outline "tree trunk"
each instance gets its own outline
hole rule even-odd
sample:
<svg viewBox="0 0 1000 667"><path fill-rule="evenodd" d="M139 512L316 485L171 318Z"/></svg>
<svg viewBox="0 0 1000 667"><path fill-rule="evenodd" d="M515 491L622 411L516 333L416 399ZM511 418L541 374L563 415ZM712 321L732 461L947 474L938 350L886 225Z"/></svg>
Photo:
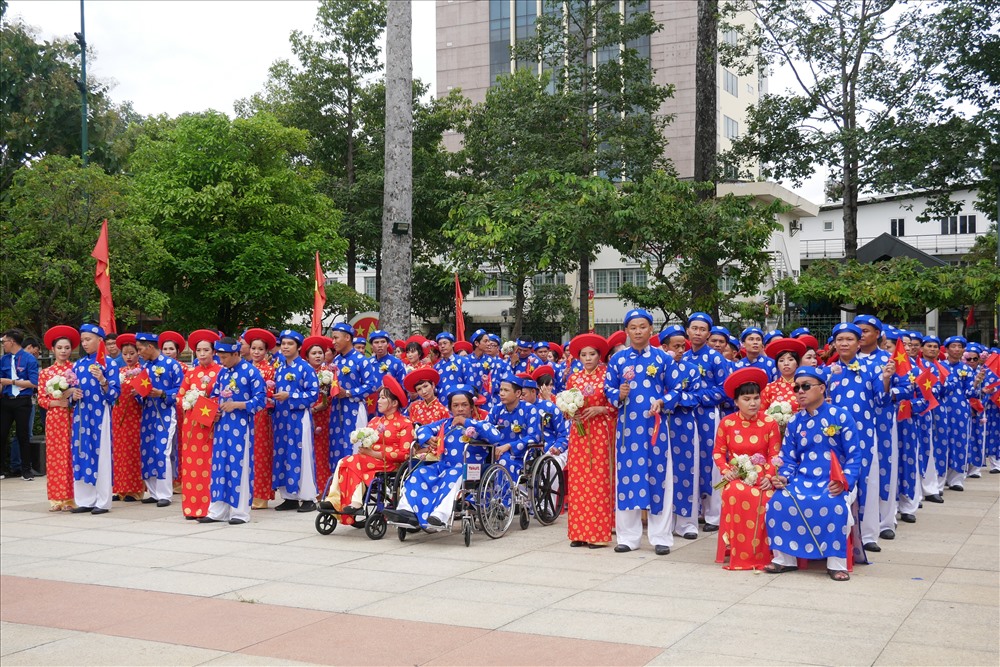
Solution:
<svg viewBox="0 0 1000 667"><path fill-rule="evenodd" d="M857 259L857 215L858 205L857 162L856 158L845 155L842 177L843 183L843 218L845 253L845 260Z"/></svg>
<svg viewBox="0 0 1000 667"><path fill-rule="evenodd" d="M581 251L579 259L579 283L580 287L579 304L578 333L586 332L590 330L589 314L590 270L590 260L588 252Z"/></svg>
<svg viewBox="0 0 1000 667"><path fill-rule="evenodd" d="M387 4L386 49L386 120L384 197L382 231L382 262L392 268L382 279L384 286L380 303L380 326L392 335L403 338L410 329L411 309L412 238L412 24L411 4L409 0L396 0ZM393 232L394 225L405 225L406 233L398 234Z"/></svg>
<svg viewBox="0 0 1000 667"><path fill-rule="evenodd" d="M700 193L701 199L713 199L716 195L715 184L717 176L718 133L717 128L717 56L718 0L698 0L697 24L696 81L696 101L694 163L694 181L712 183L713 187ZM708 307L704 303L718 288L719 268L715 269L703 282L692 286L692 302L697 307L710 309L714 318L719 319L718 306ZM707 267L717 263L711 251L707 248L699 263Z"/></svg>
<svg viewBox="0 0 1000 667"><path fill-rule="evenodd" d="M357 244L353 232L348 237L348 244L346 260L347 262L347 285L353 289L357 289L356 275L357 253Z"/></svg>

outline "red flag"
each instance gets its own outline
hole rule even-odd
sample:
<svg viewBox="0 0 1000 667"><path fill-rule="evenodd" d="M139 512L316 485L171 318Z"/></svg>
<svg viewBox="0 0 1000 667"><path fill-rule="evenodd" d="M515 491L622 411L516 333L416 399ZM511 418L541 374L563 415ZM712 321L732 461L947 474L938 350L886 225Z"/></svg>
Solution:
<svg viewBox="0 0 1000 667"><path fill-rule="evenodd" d="M144 369L143 369L129 381L137 394L144 398L148 396L152 389L152 384L148 372Z"/></svg>
<svg viewBox="0 0 1000 667"><path fill-rule="evenodd" d="M996 404L999 409L1000 407L1000 391L992 393L990 400Z"/></svg>
<svg viewBox="0 0 1000 667"><path fill-rule="evenodd" d="M969 401L970 407L977 412L984 412L984 407L980 399L976 398L970 398Z"/></svg>
<svg viewBox="0 0 1000 667"><path fill-rule="evenodd" d="M96 354L96 362L103 367L107 365L107 360L106 358L107 350L105 342L102 338L99 343L98 350Z"/></svg>
<svg viewBox="0 0 1000 667"><path fill-rule="evenodd" d="M993 353L988 356L984 361L984 365L989 369L996 375L1000 375L1000 353Z"/></svg>
<svg viewBox="0 0 1000 667"><path fill-rule="evenodd" d="M200 396L195 403L192 409L192 418L194 422L206 428L212 428L216 415L219 410L219 404L213 399L208 398L204 396Z"/></svg>
<svg viewBox="0 0 1000 667"><path fill-rule="evenodd" d="M895 375L902 377L907 375L913 370L904 344L901 338L897 340L894 353L892 358L895 363Z"/></svg>
<svg viewBox="0 0 1000 667"><path fill-rule="evenodd" d="M654 425L651 442L655 446L657 441L661 426L661 414L658 412L654 414Z"/></svg>
<svg viewBox="0 0 1000 667"><path fill-rule="evenodd" d="M463 297L457 272L454 274L455 282L456 321L456 330L455 334L458 341L465 341L465 327L463 310Z"/></svg>
<svg viewBox="0 0 1000 667"><path fill-rule="evenodd" d="M97 261L95 277L95 283L100 293L100 305L99 326L104 329L106 333L117 333L115 319L114 305L112 299L109 265L108 234L107 222L105 218L97 242L91 254Z"/></svg>
<svg viewBox="0 0 1000 667"><path fill-rule="evenodd" d="M435 453L439 458L444 455L445 447L445 428L447 421L443 421L439 430L438 437L438 444Z"/></svg>
<svg viewBox="0 0 1000 667"><path fill-rule="evenodd" d="M975 323L975 306L970 306L968 312L967 317L965 323L965 327L968 329L973 327Z"/></svg>
<svg viewBox="0 0 1000 667"><path fill-rule="evenodd" d="M933 363L937 368L939 372L939 378L942 383L946 381L950 373L945 367L941 365L940 361L934 359Z"/></svg>
<svg viewBox="0 0 1000 667"><path fill-rule="evenodd" d="M932 389L939 381L938 377L933 374L928 367L923 370L917 378L915 382L919 390L929 405L921 414L922 415L939 406L938 402L932 393Z"/></svg>
<svg viewBox="0 0 1000 667"><path fill-rule="evenodd" d="M321 267L319 254L317 250L315 257L314 294L314 303L311 330L311 336L318 336L322 335L322 325L323 313L326 301L325 282L325 275Z"/></svg>
<svg viewBox="0 0 1000 667"><path fill-rule="evenodd" d="M844 491L849 491L850 488L848 484L844 473L838 458L835 452L831 450L830 482L840 482L844 489Z"/></svg>
<svg viewBox="0 0 1000 667"><path fill-rule="evenodd" d="M912 416L912 402L907 400L900 401L897 413L897 422L901 422L911 418Z"/></svg>

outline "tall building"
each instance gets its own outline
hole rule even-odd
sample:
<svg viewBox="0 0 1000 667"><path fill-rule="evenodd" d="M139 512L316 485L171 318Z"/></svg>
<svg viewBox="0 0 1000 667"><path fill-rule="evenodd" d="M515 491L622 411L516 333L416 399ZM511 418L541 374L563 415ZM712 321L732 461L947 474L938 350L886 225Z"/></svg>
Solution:
<svg viewBox="0 0 1000 667"><path fill-rule="evenodd" d="M513 72L516 67L531 67L540 73L539 63L514 62L510 56L512 46L534 34L535 19L544 9L543 0L437 0L437 95L442 96L457 87L474 103L481 103L498 75ZM648 55L658 84L674 84L674 96L664 103L661 112L675 116L664 132L668 142L666 153L682 178L691 178L694 167L695 96L695 71L697 28L697 3L693 0L647 0L636 9L649 11L663 28L634 47L642 54ZM742 76L719 65L717 75L718 96L717 127L719 152L729 149L731 139L738 137L746 124L746 108L755 103L766 89L766 78L757 75ZM460 146L460 135L446 137L446 145L453 150ZM735 40L735 32L721 32L719 41ZM753 20L749 15L740 15L733 21L744 23ZM620 11L626 12L626 2L620 0Z"/></svg>

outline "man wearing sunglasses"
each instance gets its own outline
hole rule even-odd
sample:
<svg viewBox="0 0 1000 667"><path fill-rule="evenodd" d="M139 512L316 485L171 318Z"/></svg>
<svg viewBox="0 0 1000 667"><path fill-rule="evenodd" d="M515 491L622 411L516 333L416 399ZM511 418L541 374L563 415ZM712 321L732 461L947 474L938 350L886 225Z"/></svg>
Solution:
<svg viewBox="0 0 1000 667"><path fill-rule="evenodd" d="M870 441L862 437L854 419L848 411L825 401L826 380L823 373L812 367L802 367L796 370L794 387L800 410L788 424L777 472L771 483L777 491L768 505L766 516L767 530L774 559L763 571L774 574L797 569L797 558L810 559L827 558L827 574L835 581L847 581L850 577L847 568L848 533L851 522L851 507L863 478L863 467L870 458Z"/></svg>

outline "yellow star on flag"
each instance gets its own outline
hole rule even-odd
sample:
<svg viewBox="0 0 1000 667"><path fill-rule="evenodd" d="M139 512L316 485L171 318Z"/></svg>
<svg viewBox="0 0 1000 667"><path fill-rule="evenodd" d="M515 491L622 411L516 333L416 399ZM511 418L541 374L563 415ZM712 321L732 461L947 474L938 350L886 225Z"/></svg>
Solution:
<svg viewBox="0 0 1000 667"><path fill-rule="evenodd" d="M210 413L210 410L206 407L203 406L200 410L202 415L207 417Z"/></svg>
<svg viewBox="0 0 1000 667"><path fill-rule="evenodd" d="M144 378L143 378L141 382L142 386L145 387L150 386L150 382L148 379Z"/></svg>
<svg viewBox="0 0 1000 667"><path fill-rule="evenodd" d="M924 383L924 387L929 390L932 386L933 384L930 380L926 380Z"/></svg>

